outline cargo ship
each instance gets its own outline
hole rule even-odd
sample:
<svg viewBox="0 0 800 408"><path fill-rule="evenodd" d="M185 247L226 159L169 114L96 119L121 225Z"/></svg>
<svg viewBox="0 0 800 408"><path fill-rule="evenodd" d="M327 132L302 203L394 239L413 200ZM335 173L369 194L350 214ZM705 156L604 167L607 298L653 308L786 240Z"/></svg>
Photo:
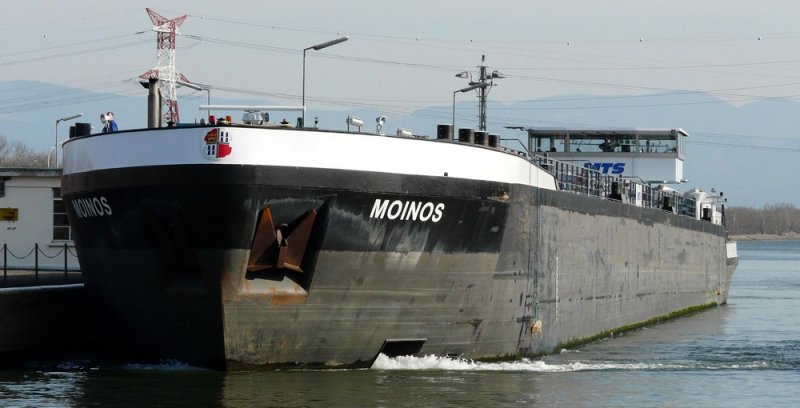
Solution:
<svg viewBox="0 0 800 408"><path fill-rule="evenodd" d="M153 355L213 369L369 367L378 355L422 354L483 360L531 357L673 316L725 303L737 259L735 242L729 242L724 225L724 196L695 189L682 192L668 186L682 184L687 132L680 129L547 129L519 126L528 144L503 146L498 135L440 124L432 137L401 130L384 135L380 117L375 132L361 132L362 121L350 118L348 131L269 122L268 112L279 107L205 107L210 110L242 109L242 121L208 115L198 124L125 130L109 134L77 134L64 143L62 190L87 290L134 342Z"/></svg>

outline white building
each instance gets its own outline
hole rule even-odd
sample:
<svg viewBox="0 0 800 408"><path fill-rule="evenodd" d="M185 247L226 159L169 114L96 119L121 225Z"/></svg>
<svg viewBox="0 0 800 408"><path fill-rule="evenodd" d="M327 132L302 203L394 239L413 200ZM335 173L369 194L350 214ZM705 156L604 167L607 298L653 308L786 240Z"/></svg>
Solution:
<svg viewBox="0 0 800 408"><path fill-rule="evenodd" d="M64 270L66 261L67 270L75 271L80 269L66 214L66 210L61 197L60 178L62 173L62 169L20 169L0 168L0 246L0 269L4 266L8 269L34 269L38 263L39 270Z"/></svg>

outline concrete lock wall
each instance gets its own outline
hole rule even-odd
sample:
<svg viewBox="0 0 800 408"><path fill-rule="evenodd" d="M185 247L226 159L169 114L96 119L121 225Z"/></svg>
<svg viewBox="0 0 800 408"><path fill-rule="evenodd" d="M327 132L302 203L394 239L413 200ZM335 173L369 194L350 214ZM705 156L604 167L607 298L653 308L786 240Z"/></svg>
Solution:
<svg viewBox="0 0 800 408"><path fill-rule="evenodd" d="M96 325L96 321L87 300L85 291L82 284L58 286L0 289L0 353L0 359L14 359L18 354L44 350L49 352L69 349L86 342Z"/></svg>

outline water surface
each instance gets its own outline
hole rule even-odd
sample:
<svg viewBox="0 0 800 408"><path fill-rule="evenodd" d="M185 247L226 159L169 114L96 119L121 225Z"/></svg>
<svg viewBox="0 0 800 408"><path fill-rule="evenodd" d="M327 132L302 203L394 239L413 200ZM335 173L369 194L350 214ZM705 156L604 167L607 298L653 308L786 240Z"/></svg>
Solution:
<svg viewBox="0 0 800 408"><path fill-rule="evenodd" d="M67 361L52 363L31 363L27 369L0 371L0 406L41 407L95 406L102 407L216 407L309 407L354 406L396 407L413 406L511 406L552 405L576 407L614 406L735 407L772 406L800 406L800 241L748 242L739 244L740 263L733 280L728 305L616 337L606 339L539 359L500 363L480 363L431 357L387 359L381 357L370 370L221 373L197 369L173 361L155 365L118 364L108 365L95 361Z"/></svg>

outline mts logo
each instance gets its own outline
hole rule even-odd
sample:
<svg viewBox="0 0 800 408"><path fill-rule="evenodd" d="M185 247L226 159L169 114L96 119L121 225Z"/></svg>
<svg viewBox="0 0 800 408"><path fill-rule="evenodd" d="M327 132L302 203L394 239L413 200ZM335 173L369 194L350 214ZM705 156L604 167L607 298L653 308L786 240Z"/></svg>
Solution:
<svg viewBox="0 0 800 408"><path fill-rule="evenodd" d="M606 174L613 174L618 175L623 173L625 168L625 163L621 162L615 163L606 162L608 163L585 163L584 167L599 171L600 172Z"/></svg>

